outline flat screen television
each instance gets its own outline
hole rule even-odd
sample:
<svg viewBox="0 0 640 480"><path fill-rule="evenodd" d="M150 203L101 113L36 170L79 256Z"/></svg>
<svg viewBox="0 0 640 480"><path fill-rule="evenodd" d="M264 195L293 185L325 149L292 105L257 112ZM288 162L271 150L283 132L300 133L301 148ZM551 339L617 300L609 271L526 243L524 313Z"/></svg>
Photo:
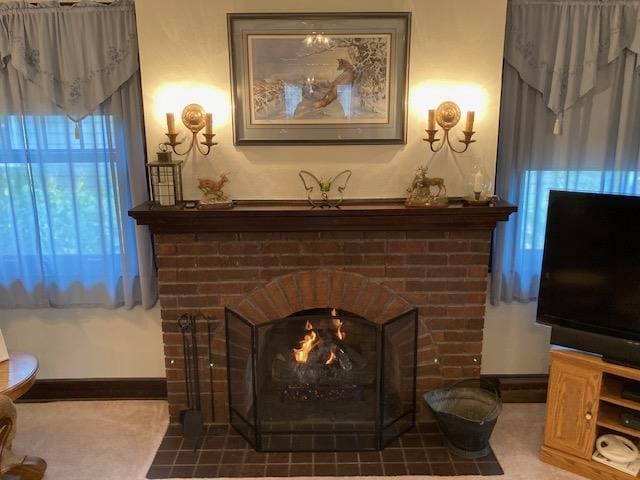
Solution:
<svg viewBox="0 0 640 480"><path fill-rule="evenodd" d="M601 354L607 361L640 366L640 197L617 195L550 191L537 314L537 321L552 326L551 343Z"/></svg>

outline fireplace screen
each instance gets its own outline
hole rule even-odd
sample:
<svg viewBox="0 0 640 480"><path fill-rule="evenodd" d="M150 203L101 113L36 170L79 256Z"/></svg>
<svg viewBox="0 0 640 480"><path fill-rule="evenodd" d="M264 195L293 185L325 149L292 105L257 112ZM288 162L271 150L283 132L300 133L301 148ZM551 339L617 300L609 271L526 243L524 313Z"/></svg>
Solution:
<svg viewBox="0 0 640 480"><path fill-rule="evenodd" d="M413 309L381 325L344 311L321 309L299 312L289 317L256 325L232 310L226 309L226 318L229 398L231 424L259 451L335 451L380 450L411 427L415 419L415 391L417 334L417 310Z"/></svg>

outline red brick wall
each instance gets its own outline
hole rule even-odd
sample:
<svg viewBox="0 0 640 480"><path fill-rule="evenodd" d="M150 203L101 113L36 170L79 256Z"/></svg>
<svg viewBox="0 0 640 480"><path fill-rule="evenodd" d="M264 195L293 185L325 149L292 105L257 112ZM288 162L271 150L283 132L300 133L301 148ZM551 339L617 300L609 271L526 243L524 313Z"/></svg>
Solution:
<svg viewBox="0 0 640 480"><path fill-rule="evenodd" d="M216 421L228 420L224 333L224 306L232 307L257 322L278 318L306 308L325 307L341 308L377 321L388 319L409 306L419 306L418 400L419 410L423 409L421 394L453 379L476 377L480 372L483 324L490 242L490 230L477 231L264 233L170 234L155 235L155 239L171 419L176 422L185 402L181 339L175 320L184 313L202 313L216 320L214 351L213 386ZM205 419L210 420L211 401L206 342L206 327L199 324L199 350L201 358L201 386Z"/></svg>

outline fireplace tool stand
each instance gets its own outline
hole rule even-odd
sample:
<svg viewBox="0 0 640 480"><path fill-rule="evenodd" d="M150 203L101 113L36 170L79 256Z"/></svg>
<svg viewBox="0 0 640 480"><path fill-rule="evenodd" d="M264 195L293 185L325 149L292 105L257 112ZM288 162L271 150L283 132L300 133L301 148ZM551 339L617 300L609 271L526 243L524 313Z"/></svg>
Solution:
<svg viewBox="0 0 640 480"><path fill-rule="evenodd" d="M178 323L182 333L183 349L183 355L185 375L185 388L187 400L187 408L180 412L180 418L183 429L183 436L194 440L194 450L196 450L200 439L204 436L205 431L201 405L198 364L198 353L196 335L196 323L194 317L188 314L184 314L179 318Z"/></svg>

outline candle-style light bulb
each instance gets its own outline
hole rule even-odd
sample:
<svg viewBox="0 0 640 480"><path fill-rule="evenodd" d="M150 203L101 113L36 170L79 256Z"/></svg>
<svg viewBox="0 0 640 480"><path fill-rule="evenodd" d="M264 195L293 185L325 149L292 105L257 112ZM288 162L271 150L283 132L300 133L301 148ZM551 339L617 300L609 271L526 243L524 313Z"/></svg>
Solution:
<svg viewBox="0 0 640 480"><path fill-rule="evenodd" d="M482 186L482 173L478 170L474 175L474 193L481 193L483 189Z"/></svg>
<svg viewBox="0 0 640 480"><path fill-rule="evenodd" d="M436 128L435 115L435 110L433 109L429 109L428 112L428 116L427 129L430 130L435 130Z"/></svg>
<svg viewBox="0 0 640 480"><path fill-rule="evenodd" d="M475 111L468 111L467 114L466 119L465 130L463 130L467 132L471 132L473 131L473 127L475 115Z"/></svg>
<svg viewBox="0 0 640 480"><path fill-rule="evenodd" d="M213 130L212 126L213 122L212 114L210 113L206 113L205 116L205 134L213 134Z"/></svg>
<svg viewBox="0 0 640 480"><path fill-rule="evenodd" d="M170 134L174 134L176 133L175 124L175 118L173 113L166 113L166 120L168 132Z"/></svg>

